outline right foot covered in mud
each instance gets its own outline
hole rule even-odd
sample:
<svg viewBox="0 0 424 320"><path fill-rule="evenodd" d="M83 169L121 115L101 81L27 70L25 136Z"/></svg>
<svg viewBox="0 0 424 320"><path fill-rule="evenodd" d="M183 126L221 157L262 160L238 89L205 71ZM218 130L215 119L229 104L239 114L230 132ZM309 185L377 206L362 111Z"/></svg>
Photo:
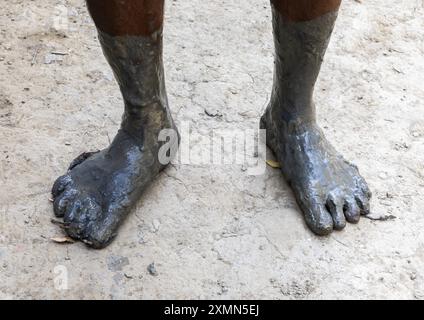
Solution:
<svg viewBox="0 0 424 320"><path fill-rule="evenodd" d="M67 174L57 179L53 187L52 192L54 199L54 211L56 216L64 219L64 228L70 237L84 242L88 245L95 248L102 248L109 244L116 234L118 227L144 191L165 166L159 155L159 151L163 143L158 141L159 132L163 129L173 129L175 134L171 139L170 143L178 143L177 131L169 115L163 112L162 126L158 128L154 122L147 123L141 135L129 130L122 128L108 148L99 152L83 154L72 163ZM173 148L168 148L169 152L176 149L174 144Z"/></svg>

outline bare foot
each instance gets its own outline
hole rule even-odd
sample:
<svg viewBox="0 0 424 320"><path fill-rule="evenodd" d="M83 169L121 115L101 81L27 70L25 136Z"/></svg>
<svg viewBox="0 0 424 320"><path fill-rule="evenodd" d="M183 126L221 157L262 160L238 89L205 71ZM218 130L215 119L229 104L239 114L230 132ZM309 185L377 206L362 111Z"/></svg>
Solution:
<svg viewBox="0 0 424 320"><path fill-rule="evenodd" d="M357 167L344 159L331 145L326 139L320 128L314 123L291 122L290 125L284 125L283 120L275 114L271 116L272 112L269 107L261 120L261 127L267 130L267 144L273 151L281 164L283 174L293 191L297 201L303 213L307 224L313 232L319 235L326 235L335 230L343 229L347 222L356 223L360 220L360 214L369 214L369 204L371 193L365 181L360 175Z"/></svg>
<svg viewBox="0 0 424 320"><path fill-rule="evenodd" d="M130 133L131 130L121 129L109 147L97 153L86 153L77 158L71 165L67 174L57 179L53 187L52 192L54 199L54 211L56 216L63 217L66 231L72 238L80 240L95 248L102 248L109 244L116 234L118 227L144 191L165 166L159 161L158 154L162 144L158 140L158 135L161 128L153 122L147 126L141 139ZM169 126L163 127L172 128L177 132L171 118L165 121Z"/></svg>

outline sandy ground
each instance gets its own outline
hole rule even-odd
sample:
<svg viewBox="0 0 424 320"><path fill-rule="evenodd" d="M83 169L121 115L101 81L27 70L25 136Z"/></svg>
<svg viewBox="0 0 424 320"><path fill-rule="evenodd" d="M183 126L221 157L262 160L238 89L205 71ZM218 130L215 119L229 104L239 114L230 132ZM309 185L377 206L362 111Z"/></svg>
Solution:
<svg viewBox="0 0 424 320"><path fill-rule="evenodd" d="M238 165L209 166L173 165L159 177L127 220L115 242L103 251L88 250L83 244L60 245L49 239L62 234L61 230L50 222L53 214L49 199L51 186L56 177L64 173L70 161L81 152L105 147L118 128L122 107L120 95L111 72L102 56L95 31L82 0L0 0L0 181L0 298L114 298L175 298L310 299L379 298L424 299L424 144L424 59L424 2L420 0L388 1L384 0L362 1L345 0L316 90L319 121L332 143L350 160L357 164L373 191L372 214L375 220L366 219L328 237L315 237L306 227L290 190L278 170L267 167L265 175L250 176ZM196 130L255 128L269 97L272 82L273 50L269 3L265 0L176 0L166 2L165 54L167 83L173 114L179 123L187 122ZM208 117L204 110L216 109L222 117ZM153 263L158 274L150 274L147 267Z"/></svg>

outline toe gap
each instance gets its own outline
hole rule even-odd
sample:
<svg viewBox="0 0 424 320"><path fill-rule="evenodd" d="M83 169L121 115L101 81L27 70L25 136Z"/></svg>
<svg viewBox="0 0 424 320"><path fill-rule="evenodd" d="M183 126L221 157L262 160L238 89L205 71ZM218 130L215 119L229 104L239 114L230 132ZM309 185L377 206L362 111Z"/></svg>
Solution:
<svg viewBox="0 0 424 320"><path fill-rule="evenodd" d="M343 208L343 213L346 214L349 209L349 204L348 203L344 203Z"/></svg>

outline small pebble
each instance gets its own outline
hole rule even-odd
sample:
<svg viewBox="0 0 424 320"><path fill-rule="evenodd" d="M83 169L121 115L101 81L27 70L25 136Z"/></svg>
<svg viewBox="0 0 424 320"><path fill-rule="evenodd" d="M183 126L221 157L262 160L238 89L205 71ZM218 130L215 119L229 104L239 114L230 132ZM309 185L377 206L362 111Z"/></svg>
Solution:
<svg viewBox="0 0 424 320"><path fill-rule="evenodd" d="M148 271L150 275L155 276L159 275L158 274L157 269L156 271L155 263L151 263L147 268Z"/></svg>

